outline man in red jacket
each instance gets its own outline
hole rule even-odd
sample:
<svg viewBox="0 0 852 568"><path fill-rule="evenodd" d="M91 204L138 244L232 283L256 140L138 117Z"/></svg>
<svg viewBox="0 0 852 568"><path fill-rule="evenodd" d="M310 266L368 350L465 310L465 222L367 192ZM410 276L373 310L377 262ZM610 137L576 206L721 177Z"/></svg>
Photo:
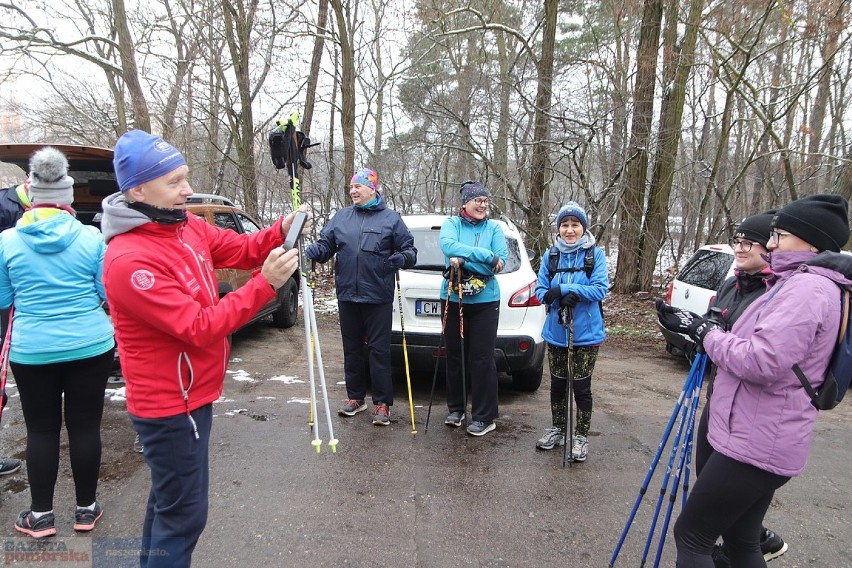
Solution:
<svg viewBox="0 0 852 568"><path fill-rule="evenodd" d="M188 168L181 153L161 138L134 129L117 140L113 161L120 191L103 200L102 228L107 245L103 276L126 383L127 406L135 429L140 436L152 481L142 535L142 567L190 566L193 549L205 526L208 512L208 445L212 421L212 403L221 395L229 354L227 336L249 321L298 268L297 250L285 251L280 247L293 219L293 214L278 220L270 228L248 235L213 227L194 215L187 215L186 199L194 193L187 180ZM262 268L242 287L219 300L215 267L250 269L262 263Z"/></svg>

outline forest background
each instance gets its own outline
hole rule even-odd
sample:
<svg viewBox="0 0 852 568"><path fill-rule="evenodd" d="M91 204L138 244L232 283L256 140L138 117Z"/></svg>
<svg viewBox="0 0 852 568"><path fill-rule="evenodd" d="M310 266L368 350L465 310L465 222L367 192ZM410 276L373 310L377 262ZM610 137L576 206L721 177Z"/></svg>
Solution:
<svg viewBox="0 0 852 568"><path fill-rule="evenodd" d="M108 147L127 129L140 128L160 134L188 156L194 190L224 195L266 221L289 207L288 176L272 167L266 137L278 119L299 111L302 130L321 144L308 152L313 168L302 173L303 199L312 205L320 226L337 208L348 205L347 185L354 169L362 165L377 169L388 205L402 213L455 213L460 181L480 178L492 191L492 214L511 217L524 234L527 246L541 254L552 240L554 212L569 199L586 206L597 242L618 257L612 290L624 293L653 288L663 255L677 263L705 242L726 242L742 217L815 193L836 193L852 198L852 146L847 136L852 55L848 0L610 0L599 2L540 0L346 0L0 0L0 64L4 83L2 113L15 119L1 142L72 143Z"/></svg>

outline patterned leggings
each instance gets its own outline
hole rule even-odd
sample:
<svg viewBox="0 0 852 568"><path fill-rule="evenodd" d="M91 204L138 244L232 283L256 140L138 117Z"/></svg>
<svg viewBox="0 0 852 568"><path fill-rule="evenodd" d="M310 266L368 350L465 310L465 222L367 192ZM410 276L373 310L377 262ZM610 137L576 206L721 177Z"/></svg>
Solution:
<svg viewBox="0 0 852 568"><path fill-rule="evenodd" d="M574 435L588 436L591 422L593 403L591 388L591 378L600 346L574 346L573 351L573 375L572 388L577 409ZM567 403L566 399L567 381L569 374L569 348L548 344L548 358L551 375L551 405L553 426L560 428L563 432L567 432Z"/></svg>

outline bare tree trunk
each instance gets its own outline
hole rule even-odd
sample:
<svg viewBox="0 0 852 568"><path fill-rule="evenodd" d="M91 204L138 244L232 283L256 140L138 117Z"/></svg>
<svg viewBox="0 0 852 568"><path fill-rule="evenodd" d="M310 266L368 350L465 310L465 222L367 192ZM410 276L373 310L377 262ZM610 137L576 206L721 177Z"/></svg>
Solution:
<svg viewBox="0 0 852 568"><path fill-rule="evenodd" d="M639 238L648 165L648 148L651 142L651 129L653 117L653 102L658 44L663 10L661 0L644 0L643 12L637 56L637 70L634 91L634 112L628 156L637 155L627 164L626 181L619 214L619 251L613 291L624 293L637 291L639 284L638 274L639 262Z"/></svg>
<svg viewBox="0 0 852 568"><path fill-rule="evenodd" d="M549 233L547 219L548 184L552 175L549 154L550 112L552 101L552 92L555 40L557 22L558 0L544 0L544 20L542 29L541 56L537 66L538 80L534 124L533 146L531 161L531 176L529 206L527 217L527 228L532 247L536 250L545 250L549 244Z"/></svg>
<svg viewBox="0 0 852 568"><path fill-rule="evenodd" d="M302 115L302 127L304 132L309 135L310 131L315 103L316 95L325 37L328 32L327 27L329 0L319 0L317 26L306 91L305 109Z"/></svg>
<svg viewBox="0 0 852 568"><path fill-rule="evenodd" d="M681 127L687 84L694 62L694 53L704 2L700 0L691 0L685 37L678 51L677 44L677 2L671 2L668 16L664 43L665 57L664 84L670 86L663 95L656 156L651 180L648 206L644 222L644 228L640 241L640 269L639 284L641 290L650 290L653 284L653 277L667 224L669 202L681 136Z"/></svg>
<svg viewBox="0 0 852 568"><path fill-rule="evenodd" d="M134 45L128 25L124 0L112 0L114 19L119 45L119 53L123 71L122 75L130 95L134 114L134 123L137 128L150 132L151 128L150 117L146 100L139 79L134 53Z"/></svg>
<svg viewBox="0 0 852 568"><path fill-rule="evenodd" d="M343 0L330 0L330 4L335 13L337 23L338 39L340 44L341 66L341 81L340 85L341 101L341 127L343 135L344 158L343 163L343 171L344 179L348 182L354 172L355 144L355 71L354 48L352 41L352 30L348 2L344 5ZM342 202L346 202L348 186L346 183L341 189L343 198Z"/></svg>

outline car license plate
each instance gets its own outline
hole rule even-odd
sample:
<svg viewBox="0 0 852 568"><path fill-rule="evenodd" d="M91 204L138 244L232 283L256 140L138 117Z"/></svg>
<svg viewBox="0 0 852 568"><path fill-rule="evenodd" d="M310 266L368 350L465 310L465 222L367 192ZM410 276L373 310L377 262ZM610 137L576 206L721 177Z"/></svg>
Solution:
<svg viewBox="0 0 852 568"><path fill-rule="evenodd" d="M415 305L415 314L421 316L433 316L440 317L440 301L434 300L416 300Z"/></svg>

